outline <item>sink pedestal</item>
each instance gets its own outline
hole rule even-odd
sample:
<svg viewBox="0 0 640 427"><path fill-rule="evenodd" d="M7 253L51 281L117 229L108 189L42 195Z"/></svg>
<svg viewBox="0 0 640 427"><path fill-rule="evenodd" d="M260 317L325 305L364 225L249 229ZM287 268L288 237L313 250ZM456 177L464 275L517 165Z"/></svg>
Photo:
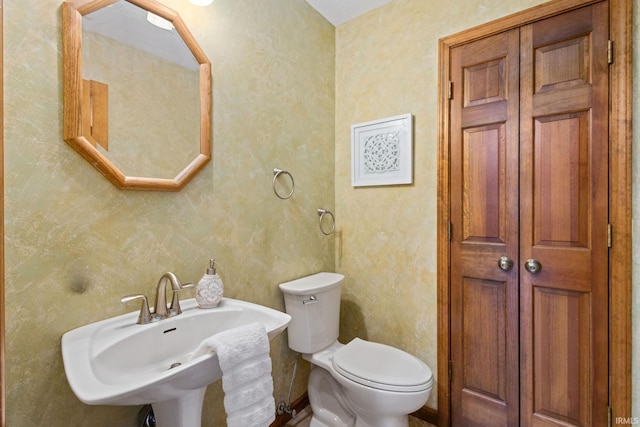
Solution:
<svg viewBox="0 0 640 427"><path fill-rule="evenodd" d="M176 399L152 404L157 427L201 427L202 410L206 387L189 391L185 391L183 395Z"/></svg>

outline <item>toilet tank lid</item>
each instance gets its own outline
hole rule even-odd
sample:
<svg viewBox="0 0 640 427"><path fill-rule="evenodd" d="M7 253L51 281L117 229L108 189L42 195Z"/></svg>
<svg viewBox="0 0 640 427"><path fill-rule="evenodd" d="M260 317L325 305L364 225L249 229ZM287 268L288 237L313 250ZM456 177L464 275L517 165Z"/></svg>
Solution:
<svg viewBox="0 0 640 427"><path fill-rule="evenodd" d="M284 293L295 295L306 295L331 289L340 285L344 278L344 276L340 274L327 272L321 272L291 281L279 284L280 290Z"/></svg>

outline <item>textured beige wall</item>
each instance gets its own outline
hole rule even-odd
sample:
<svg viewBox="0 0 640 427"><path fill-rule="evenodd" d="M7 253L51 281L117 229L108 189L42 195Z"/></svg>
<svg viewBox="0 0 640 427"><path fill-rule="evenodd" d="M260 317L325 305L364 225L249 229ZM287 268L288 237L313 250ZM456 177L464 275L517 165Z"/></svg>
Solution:
<svg viewBox="0 0 640 427"><path fill-rule="evenodd" d="M319 232L317 207L334 208L334 29L302 0L278 0L277 7L264 8L262 0L218 0L205 9L181 0L162 1L179 12L212 62L214 110L213 161L180 193L129 192L117 190L62 140L61 0L23 0L4 3L6 242L6 306L7 420L9 426L134 426L137 408L96 407L82 404L71 392L63 371L59 341L64 332L87 323L134 310L119 303L120 296L137 292L152 294L162 272L172 270L184 281L199 280L211 256L216 257L227 295L284 310L277 284L303 275L334 268L334 242ZM293 362L284 334L272 343L276 400L286 400ZM296 196L283 202L270 189L274 166L290 170L296 180ZM205 406L205 426L225 425L219 384L210 387ZM298 385L294 397L303 393Z"/></svg>
<svg viewBox="0 0 640 427"><path fill-rule="evenodd" d="M438 39L541 3L537 0L460 0L446 3L420 0L396 0L386 6L338 27L336 34L336 206L341 238L336 254L336 269L347 276L343 297L346 306L343 333L357 333L370 339L399 347L417 355L436 371L437 350L436 283L437 117ZM414 144L415 178L412 186L356 188L351 185L350 125L404 113L414 114ZM640 297L636 296L635 313L635 414L640 416L640 358L640 340L638 333L640 322ZM636 12L636 59L638 55L638 21ZM436 392L427 404L436 407ZM639 89L636 84L635 99L640 99ZM636 77L640 69L636 61ZM636 132L636 145L640 138ZM640 265L636 255L636 266Z"/></svg>

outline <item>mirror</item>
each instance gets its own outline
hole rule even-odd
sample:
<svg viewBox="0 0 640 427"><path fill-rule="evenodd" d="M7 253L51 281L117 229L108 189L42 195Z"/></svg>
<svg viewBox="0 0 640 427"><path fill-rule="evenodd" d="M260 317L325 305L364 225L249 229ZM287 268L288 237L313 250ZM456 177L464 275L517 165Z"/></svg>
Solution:
<svg viewBox="0 0 640 427"><path fill-rule="evenodd" d="M68 0L63 3L64 117L64 139L108 179L120 189L177 191L184 187L211 159L211 65L178 13L153 0Z"/></svg>

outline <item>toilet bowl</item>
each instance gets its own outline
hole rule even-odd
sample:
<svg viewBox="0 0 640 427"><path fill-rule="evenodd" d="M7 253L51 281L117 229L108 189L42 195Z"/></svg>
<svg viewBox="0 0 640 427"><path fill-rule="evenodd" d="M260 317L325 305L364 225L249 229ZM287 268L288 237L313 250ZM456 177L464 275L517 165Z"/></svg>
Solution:
<svg viewBox="0 0 640 427"><path fill-rule="evenodd" d="M337 341L339 320L340 290L344 276L333 273L320 273L282 284L280 288L285 297L286 312L293 317L288 329L289 347L303 355L312 365L308 387L308 393L313 414L311 427L408 427L408 414L420 409L427 402L432 386L432 373L429 367L416 357L396 348L356 338L345 345Z"/></svg>

